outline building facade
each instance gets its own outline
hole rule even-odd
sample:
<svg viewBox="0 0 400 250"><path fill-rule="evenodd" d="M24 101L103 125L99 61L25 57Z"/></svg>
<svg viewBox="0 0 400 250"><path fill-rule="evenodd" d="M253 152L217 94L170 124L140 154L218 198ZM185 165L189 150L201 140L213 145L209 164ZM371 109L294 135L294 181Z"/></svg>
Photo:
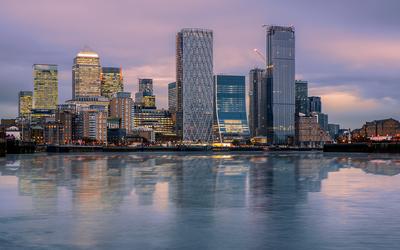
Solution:
<svg viewBox="0 0 400 250"><path fill-rule="evenodd" d="M296 144L301 147L316 148L323 147L324 144L332 142L332 140L328 133L319 126L317 115L305 116L301 115L296 117Z"/></svg>
<svg viewBox="0 0 400 250"><path fill-rule="evenodd" d="M111 67L104 67L102 68L101 77L101 95L110 99L112 99L115 94L119 92L123 92L124 87L123 84L123 77L122 70L121 68Z"/></svg>
<svg viewBox="0 0 400 250"><path fill-rule="evenodd" d="M51 64L34 64L33 67L34 87L32 108L40 110L55 110L58 103L58 70L57 65Z"/></svg>
<svg viewBox="0 0 400 250"><path fill-rule="evenodd" d="M267 78L266 91L266 105L262 104L266 109L267 136L271 144L287 144L293 141L295 133L295 31L293 27L273 26L268 26L266 37Z"/></svg>
<svg viewBox="0 0 400 250"><path fill-rule="evenodd" d="M297 80L295 82L295 86L296 91L295 93L296 98L296 103L295 110L297 116L300 113L307 115L309 114L308 93L308 83L307 81Z"/></svg>
<svg viewBox="0 0 400 250"><path fill-rule="evenodd" d="M100 59L98 54L92 51L85 50L78 53L74 60L74 63L72 69L72 98L75 99L78 97L86 97L101 96L101 72Z"/></svg>
<svg viewBox="0 0 400 250"><path fill-rule="evenodd" d="M133 107L134 103L129 92L119 92L115 94L115 96L111 99L110 104L110 117L120 118L121 120L121 124L120 128L125 129L128 134L130 133L133 127Z"/></svg>
<svg viewBox="0 0 400 250"><path fill-rule="evenodd" d="M142 107L135 104L134 113L134 127L143 127L153 129L156 135L163 136L176 136L174 129L174 125L172 119L171 113L166 110L148 109Z"/></svg>
<svg viewBox="0 0 400 250"><path fill-rule="evenodd" d="M265 75L265 70L257 68L250 70L249 77L249 126L251 137L256 137L258 133L257 132L259 129L260 123L259 125L260 107L260 99L267 97L265 96L263 97L258 95L262 93L259 91L266 82Z"/></svg>
<svg viewBox="0 0 400 250"><path fill-rule="evenodd" d="M104 106L96 105L92 105L89 109L83 110L78 112L76 123L77 135L78 139L83 140L89 140L98 144L103 144L107 142L107 120L108 114L107 110Z"/></svg>
<svg viewBox="0 0 400 250"><path fill-rule="evenodd" d="M321 97L317 96L312 96L308 98L309 100L309 111L310 113L313 112L321 113L322 111L322 106Z"/></svg>
<svg viewBox="0 0 400 250"><path fill-rule="evenodd" d="M19 92L18 101L18 116L22 118L26 118L30 116L32 108L32 104L33 100L32 101L33 95L32 91L21 91Z"/></svg>
<svg viewBox="0 0 400 250"><path fill-rule="evenodd" d="M400 135L400 122L392 118L388 118L390 119L377 120L369 122L366 122L361 129L361 131L362 135L368 138L372 137L385 136L396 136Z"/></svg>
<svg viewBox="0 0 400 250"><path fill-rule="evenodd" d="M214 123L216 126L216 136L215 141L222 142L231 142L234 140L244 140L250 138L250 133L247 120L246 103L246 89L245 76L223 75L216 75L214 78L214 119Z"/></svg>
<svg viewBox="0 0 400 250"><path fill-rule="evenodd" d="M142 106L146 108L151 108L155 109L156 107L156 103L155 96L153 93L153 79L143 78L139 78L138 80L139 90L135 95L135 103Z"/></svg>
<svg viewBox="0 0 400 250"><path fill-rule="evenodd" d="M189 142L203 142L208 143L212 142L213 126L213 33L211 30L199 29L183 29L177 34L176 41L176 64L177 103L176 126L177 135L182 141Z"/></svg>
<svg viewBox="0 0 400 250"><path fill-rule="evenodd" d="M177 103L177 93L176 82L173 82L168 84L168 110L172 113L174 113L176 111Z"/></svg>

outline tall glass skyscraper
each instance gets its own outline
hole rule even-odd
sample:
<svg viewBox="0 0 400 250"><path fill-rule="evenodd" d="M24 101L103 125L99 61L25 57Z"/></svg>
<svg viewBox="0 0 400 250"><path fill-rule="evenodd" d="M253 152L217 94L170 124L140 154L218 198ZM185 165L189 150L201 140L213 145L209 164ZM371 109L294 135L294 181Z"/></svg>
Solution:
<svg viewBox="0 0 400 250"><path fill-rule="evenodd" d="M266 96L261 96L262 92L260 91L264 83L265 86L265 70L263 69L257 68L250 70L249 77L249 125L251 136L254 137L258 135L258 131L260 126L259 121L261 100L266 98Z"/></svg>
<svg viewBox="0 0 400 250"><path fill-rule="evenodd" d="M177 89L177 119L176 124L177 134L183 141L194 142L212 142L213 108L213 33L211 30L199 29L183 29L177 34L176 45L176 65L177 75L176 79Z"/></svg>
<svg viewBox="0 0 400 250"><path fill-rule="evenodd" d="M18 105L18 109L19 117L27 117L31 114L32 104L32 99L33 95L32 91L21 91L19 92Z"/></svg>
<svg viewBox="0 0 400 250"><path fill-rule="evenodd" d="M296 95L296 115L298 115L300 113L307 115L309 114L308 95L308 83L307 81L297 80L295 81Z"/></svg>
<svg viewBox="0 0 400 250"><path fill-rule="evenodd" d="M102 68L101 77L101 95L110 99L112 99L116 93L121 92L123 92L123 79L122 70L121 68L113 67L104 67Z"/></svg>
<svg viewBox="0 0 400 250"><path fill-rule="evenodd" d="M214 78L214 115L215 123L217 127L217 136L219 142L231 142L236 139L240 140L247 139L250 135L247 119L246 108L246 95L245 76L221 75L216 75Z"/></svg>
<svg viewBox="0 0 400 250"><path fill-rule="evenodd" d="M58 70L57 65L49 64L34 64L33 67L34 87L33 98L33 109L40 110L55 110L58 103Z"/></svg>
<svg viewBox="0 0 400 250"><path fill-rule="evenodd" d="M267 124L267 136L271 144L286 144L293 141L295 133L295 32L294 27L272 26L268 26L266 35L267 79L267 114L266 118Z"/></svg>
<svg viewBox="0 0 400 250"><path fill-rule="evenodd" d="M85 50L78 53L74 60L74 64L72 68L72 77L73 85L72 96L74 100L78 97L101 96L101 82L100 78L101 76L101 72L100 59L98 54L92 51Z"/></svg>

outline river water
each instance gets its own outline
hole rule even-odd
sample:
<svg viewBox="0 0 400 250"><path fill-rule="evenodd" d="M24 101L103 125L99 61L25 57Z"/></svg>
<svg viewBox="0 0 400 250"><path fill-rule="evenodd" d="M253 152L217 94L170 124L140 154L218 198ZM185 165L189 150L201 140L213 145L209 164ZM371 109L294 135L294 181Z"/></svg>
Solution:
<svg viewBox="0 0 400 250"><path fill-rule="evenodd" d="M107 153L11 155L0 159L0 249L361 249L400 249L400 155L334 154L297 152L267 153L221 153Z"/></svg>

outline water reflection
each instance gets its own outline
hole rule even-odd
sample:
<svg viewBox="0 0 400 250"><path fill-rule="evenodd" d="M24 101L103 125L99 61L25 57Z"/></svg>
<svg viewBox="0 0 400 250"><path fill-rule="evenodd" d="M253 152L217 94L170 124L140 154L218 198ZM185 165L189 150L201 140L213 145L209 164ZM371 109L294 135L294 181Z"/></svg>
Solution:
<svg viewBox="0 0 400 250"><path fill-rule="evenodd" d="M261 248L267 244L272 247L280 247L279 242L290 236L299 239L310 239L319 233L304 230L308 223L304 216L304 209L309 207L309 197L311 193L334 193L335 189L327 189L322 192L324 180L328 179L332 173L337 173L347 169L361 170L366 174L393 176L400 174L400 159L391 156L357 155L348 156L317 153L277 153L269 154L257 153L225 154L144 153L140 154L67 154L10 156L0 161L0 193L5 197L9 197L12 202L0 206L0 218L18 214L26 214L34 216L54 216L58 218L63 215L62 225L67 228L73 227L69 234L59 235L49 241L59 242L63 239L81 247L96 246L101 242L101 248L114 247L129 247L128 242L122 240L117 243L108 233L118 225L117 229L132 233L132 227L139 231L128 237L143 248L163 247L168 248L248 248ZM151 245L145 238L162 232L162 241ZM13 182L18 192L17 197L1 190L13 190ZM287 248L296 248L296 244L287 242ZM221 237L233 238L238 240L221 240ZM8 177L16 178L6 182ZM0 220L0 234L3 228ZM283 238L276 237L281 232ZM199 241L199 233L204 240ZM107 244L102 239L108 239ZM46 242L39 241L39 245ZM62 222L53 222L57 225Z"/></svg>

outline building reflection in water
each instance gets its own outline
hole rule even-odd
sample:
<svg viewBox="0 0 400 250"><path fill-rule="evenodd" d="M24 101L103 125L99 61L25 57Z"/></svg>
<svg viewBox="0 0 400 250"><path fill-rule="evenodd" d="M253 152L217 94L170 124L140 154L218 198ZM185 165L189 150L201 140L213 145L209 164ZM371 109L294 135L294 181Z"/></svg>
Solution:
<svg viewBox="0 0 400 250"><path fill-rule="evenodd" d="M123 204L125 197L133 197L130 201L132 206L152 206L161 211L173 207L250 207L262 209L273 209L289 207L305 200L308 192L320 192L321 182L328 177L329 172L338 171L342 168L358 168L367 173L392 176L400 173L400 161L392 158L379 158L367 156L347 157L328 156L321 153L314 153L230 154L181 154L177 153L163 154L144 153L135 155L125 154L51 155L17 156L1 162L0 170L2 175L16 175L18 179L19 196L32 196L32 207L38 211L55 212L61 207L57 202L71 203L74 211L84 213L96 211L116 209ZM67 196L59 198L61 190L69 192Z"/></svg>

